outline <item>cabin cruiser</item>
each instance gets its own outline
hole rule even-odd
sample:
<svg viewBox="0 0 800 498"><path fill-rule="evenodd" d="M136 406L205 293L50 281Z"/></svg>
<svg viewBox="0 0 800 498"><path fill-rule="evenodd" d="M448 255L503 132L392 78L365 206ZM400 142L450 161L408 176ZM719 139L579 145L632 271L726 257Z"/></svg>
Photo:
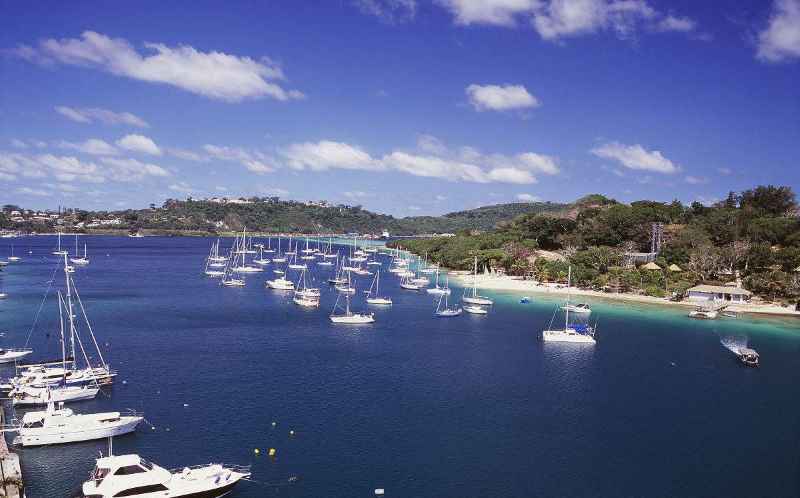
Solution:
<svg viewBox="0 0 800 498"><path fill-rule="evenodd" d="M63 403L59 403L59 409L54 408L54 404L51 400L44 411L34 411L25 413L17 430L19 434L14 439L14 444L25 446L35 446L85 441L105 438L129 433L134 431L139 423L143 420L143 416L132 412L128 415L123 415L119 412L113 412L82 414L76 414L71 409L63 408Z"/></svg>
<svg viewBox="0 0 800 498"><path fill-rule="evenodd" d="M748 348L740 348L738 352L738 356L740 360L745 366L754 367L759 367L759 354L755 350Z"/></svg>
<svg viewBox="0 0 800 498"><path fill-rule="evenodd" d="M710 309L697 308L697 309L690 311L688 314L689 317L701 319L716 319L718 316L718 311Z"/></svg>
<svg viewBox="0 0 800 498"><path fill-rule="evenodd" d="M27 387L14 388L9 392L9 396L14 406L43 406L51 402L57 403L62 402L82 401L95 398L100 390L98 387L85 385L79 386L70 386L63 385L59 386L39 388Z"/></svg>
<svg viewBox="0 0 800 498"><path fill-rule="evenodd" d="M167 470L144 459L135 454L111 456L98 458L89 480L83 483L80 497L85 498L110 498L114 497L149 498L218 498L229 494L239 481L250 476L249 468L237 466L226 466L219 464L210 464L173 470Z"/></svg>
<svg viewBox="0 0 800 498"><path fill-rule="evenodd" d="M0 363L7 363L15 361L19 359L32 353L32 349L10 349L0 348Z"/></svg>
<svg viewBox="0 0 800 498"><path fill-rule="evenodd" d="M585 303L578 303L576 304L568 304L564 305L561 309L573 313L590 314L592 311L589 305Z"/></svg>
<svg viewBox="0 0 800 498"><path fill-rule="evenodd" d="M265 281L268 288L279 290L294 290L294 283L282 277L272 280Z"/></svg>
<svg viewBox="0 0 800 498"><path fill-rule="evenodd" d="M11 379L6 383L0 385L0 390L8 390L20 387L42 388L59 384L74 385L97 384L102 385L111 384L118 373L106 366L90 367L79 369L63 366L54 366L46 364L28 366L19 372L17 376Z"/></svg>

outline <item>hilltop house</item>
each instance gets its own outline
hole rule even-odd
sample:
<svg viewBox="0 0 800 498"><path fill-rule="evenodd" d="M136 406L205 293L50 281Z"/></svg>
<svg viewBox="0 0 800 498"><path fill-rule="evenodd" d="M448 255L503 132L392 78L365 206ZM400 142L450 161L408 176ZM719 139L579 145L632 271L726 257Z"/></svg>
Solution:
<svg viewBox="0 0 800 498"><path fill-rule="evenodd" d="M721 301L735 303L743 303L749 301L752 295L751 292L739 287L707 285L698 285L687 290L688 299L692 301L705 302L716 302Z"/></svg>

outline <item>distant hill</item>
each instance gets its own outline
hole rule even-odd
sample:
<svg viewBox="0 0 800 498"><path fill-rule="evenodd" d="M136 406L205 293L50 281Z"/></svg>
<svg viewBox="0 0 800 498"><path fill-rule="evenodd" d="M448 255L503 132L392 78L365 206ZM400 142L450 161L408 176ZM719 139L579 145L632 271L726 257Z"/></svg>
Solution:
<svg viewBox="0 0 800 498"><path fill-rule="evenodd" d="M226 200L183 200L169 199L160 207L153 205L148 209L113 211L90 211L71 209L60 215L59 221L42 222L35 213L13 206L5 206L4 213L21 210L26 221L12 222L10 216L0 215L0 224L4 228L14 228L24 231L53 231L56 224L66 230L146 230L193 233L232 231L246 227L250 230L262 232L303 232L366 233L379 234L386 229L393 235L414 235L436 233L453 233L464 230L490 230L521 215L544 213L561 213L570 208L571 204L544 202L499 204L450 213L440 216L420 216L401 218L372 212L359 206L333 205L323 202L308 202L286 201L273 197Z"/></svg>

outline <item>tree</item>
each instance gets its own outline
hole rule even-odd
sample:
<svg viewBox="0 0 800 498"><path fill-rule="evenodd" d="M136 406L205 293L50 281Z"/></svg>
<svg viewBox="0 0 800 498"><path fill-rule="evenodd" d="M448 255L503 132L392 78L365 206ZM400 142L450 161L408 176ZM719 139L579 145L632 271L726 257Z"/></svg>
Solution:
<svg viewBox="0 0 800 498"><path fill-rule="evenodd" d="M695 273L704 281L708 280L710 276L714 274L719 270L720 264L720 258L719 253L714 247L710 246L701 246L691 251L688 265L689 269Z"/></svg>
<svg viewBox="0 0 800 498"><path fill-rule="evenodd" d="M770 216L784 216L797 207L794 193L790 187L786 186L777 187L772 185L759 186L754 189L742 192L740 199L740 205L744 210L759 213Z"/></svg>

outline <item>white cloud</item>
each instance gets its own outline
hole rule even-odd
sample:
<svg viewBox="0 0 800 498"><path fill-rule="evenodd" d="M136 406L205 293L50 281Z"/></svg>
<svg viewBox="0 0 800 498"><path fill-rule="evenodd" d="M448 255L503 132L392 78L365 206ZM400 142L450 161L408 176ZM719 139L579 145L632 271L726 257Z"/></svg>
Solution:
<svg viewBox="0 0 800 498"><path fill-rule="evenodd" d="M81 181L99 183L105 181L96 163L84 162L75 157L69 156L57 156L50 154L36 156L35 160L41 165L49 169L50 171L58 180L66 182L73 181Z"/></svg>
<svg viewBox="0 0 800 498"><path fill-rule="evenodd" d="M193 189L190 185L185 182L177 182L179 183L169 185L169 190L185 193L192 193Z"/></svg>
<svg viewBox="0 0 800 498"><path fill-rule="evenodd" d="M408 208L409 210L414 211L420 211L422 208L418 206L414 205L409 205Z"/></svg>
<svg viewBox="0 0 800 498"><path fill-rule="evenodd" d="M259 174L272 173L275 169L270 163L275 162L270 158L258 151L250 152L241 148L222 146L207 144L202 147L208 154L217 159L228 161L238 162L250 171Z"/></svg>
<svg viewBox="0 0 800 498"><path fill-rule="evenodd" d="M757 58L764 61L773 62L778 62L796 58L800 58L800 0L775 0L768 25L758 36Z"/></svg>
<svg viewBox="0 0 800 498"><path fill-rule="evenodd" d="M521 193L516 195L516 199L523 202L537 202L541 199L539 197L526 193Z"/></svg>
<svg viewBox="0 0 800 498"><path fill-rule="evenodd" d="M440 195L436 195L435 198L436 201L439 202L447 200L447 197L443 195L439 194Z"/></svg>
<svg viewBox="0 0 800 498"><path fill-rule="evenodd" d="M16 193L24 195L33 196L39 196L43 197L53 195L49 192L41 189L37 189L26 187L21 187L16 189Z"/></svg>
<svg viewBox="0 0 800 498"><path fill-rule="evenodd" d="M687 183L693 185L700 185L709 183L709 179L704 177L699 177L690 175L685 177L686 184Z"/></svg>
<svg viewBox="0 0 800 498"><path fill-rule="evenodd" d="M264 195L275 196L287 196L290 192L287 190L282 188L266 186L260 186L258 189L259 193Z"/></svg>
<svg viewBox="0 0 800 498"><path fill-rule="evenodd" d="M421 151L438 155L444 154L448 152L447 148L442 141L431 135L423 134L418 137L417 146Z"/></svg>
<svg viewBox="0 0 800 498"><path fill-rule="evenodd" d="M290 167L301 170L306 168L317 171L332 169L375 170L384 169L381 164L373 160L369 154L359 147L340 142L324 140L316 143L309 142L292 144L281 152L286 158Z"/></svg>
<svg viewBox="0 0 800 498"><path fill-rule="evenodd" d="M439 178L451 181L462 181L484 183L489 181L485 172L478 165L432 156L417 155L399 151L395 151L383 157L381 161L386 167L416 176Z"/></svg>
<svg viewBox="0 0 800 498"><path fill-rule="evenodd" d="M615 31L622 38L630 37L636 30L641 28L656 32L676 31L681 32L693 31L697 24L689 18L663 14L653 7L645 0L437 0L443 6L453 14L455 23L460 25L483 24L511 27L524 22L532 26L542 39L554 41L567 37L593 33L603 30Z"/></svg>
<svg viewBox="0 0 800 498"><path fill-rule="evenodd" d="M144 43L145 53L141 53L126 40L119 38L113 38L91 31L84 31L80 38L50 39L43 40L35 47L21 45L14 51L20 58L45 64L59 63L100 69L115 75L147 82L167 84L200 95L229 102L237 102L247 99L269 97L282 101L303 98L303 94L296 90L287 90L276 82L285 79L280 67L267 58L255 59L237 56L215 51L203 52L187 45L171 47L158 43Z"/></svg>
<svg viewBox="0 0 800 498"><path fill-rule="evenodd" d="M86 154L95 155L115 155L119 153L116 148L110 144L100 139L89 139L81 143L75 143L64 141L59 142L59 147L75 150Z"/></svg>
<svg viewBox="0 0 800 498"><path fill-rule="evenodd" d="M165 151L170 155L180 159L196 162L204 162L208 161L208 157L195 152L183 149L177 148L169 148Z"/></svg>
<svg viewBox="0 0 800 498"><path fill-rule="evenodd" d="M656 24L656 29L662 31L690 32L696 28L697 23L693 20L687 17L679 17L668 15Z"/></svg>
<svg viewBox="0 0 800 498"><path fill-rule="evenodd" d="M153 140L145 136L137 134L129 134L118 140L117 140L116 144L120 147L127 150L152 155L160 155L163 153Z"/></svg>
<svg viewBox="0 0 800 498"><path fill-rule="evenodd" d="M453 14L456 23L461 25L480 24L485 24L507 26L512 26L516 24L516 16L525 13L529 13L540 4L540 0L437 0Z"/></svg>
<svg viewBox="0 0 800 498"><path fill-rule="evenodd" d="M471 84L466 89L466 93L473 107L478 111L490 110L499 111L503 111L538 107L540 104L536 97L530 94L524 86L520 85L483 85Z"/></svg>
<svg viewBox="0 0 800 498"><path fill-rule="evenodd" d="M417 4L415 0L353 0L353 2L360 11L366 14L372 15L386 22L391 23L406 21L415 18Z"/></svg>
<svg viewBox="0 0 800 498"><path fill-rule="evenodd" d="M728 176L732 174L733 172L730 168L724 167L719 167L721 168L717 168L717 172L722 175Z"/></svg>
<svg viewBox="0 0 800 498"><path fill-rule="evenodd" d="M16 148L24 149L28 148L28 143L27 145L24 141L17 139L13 139L10 141L12 146Z"/></svg>
<svg viewBox="0 0 800 498"><path fill-rule="evenodd" d="M228 188L223 186L218 186L220 185L216 186L215 185L215 190L219 192L227 192L228 190Z"/></svg>
<svg viewBox="0 0 800 498"><path fill-rule="evenodd" d="M0 172L0 179L7 181L12 181L16 180L16 176L12 174L1 171Z"/></svg>
<svg viewBox="0 0 800 498"><path fill-rule="evenodd" d="M594 148L589 151L594 155L602 158L615 160L621 163L624 167L635 170L643 170L669 174L677 172L679 169L674 163L662 155L660 151L648 151L638 144L634 145L626 145L615 142L611 142Z"/></svg>
<svg viewBox="0 0 800 498"><path fill-rule="evenodd" d="M125 158L127 159L108 157L102 157L101 161L112 168L110 178L118 181L129 182L138 181L150 176L155 177L165 177L170 176L170 172L158 165L150 163L144 163L132 158Z"/></svg>
<svg viewBox="0 0 800 498"><path fill-rule="evenodd" d="M356 199L372 197L374 196L374 194L362 191L347 191L343 193L344 196L350 199Z"/></svg>
<svg viewBox="0 0 800 498"><path fill-rule="evenodd" d="M115 112L110 110L99 108L74 108L63 106L58 106L54 108L58 113L76 122L83 123L90 123L97 121L107 124L114 125L122 124L127 125L144 128L149 127L149 124L141 118L129 112Z"/></svg>

